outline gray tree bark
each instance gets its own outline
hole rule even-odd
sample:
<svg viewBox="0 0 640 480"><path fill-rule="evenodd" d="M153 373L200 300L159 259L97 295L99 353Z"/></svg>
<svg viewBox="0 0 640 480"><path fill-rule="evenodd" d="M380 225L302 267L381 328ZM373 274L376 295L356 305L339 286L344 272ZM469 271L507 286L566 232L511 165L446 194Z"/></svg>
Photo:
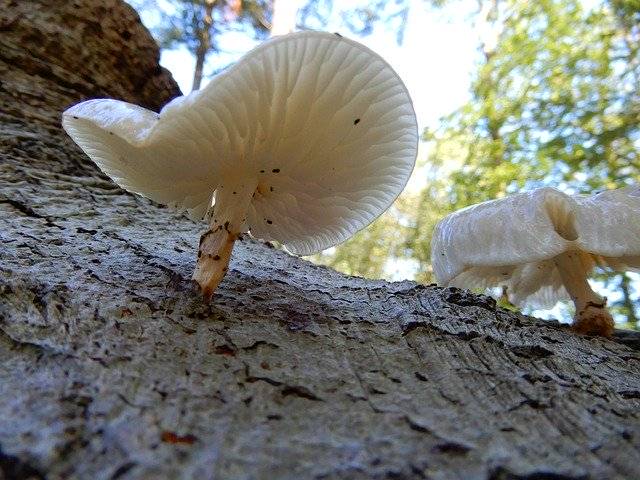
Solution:
<svg viewBox="0 0 640 480"><path fill-rule="evenodd" d="M210 304L204 304L190 280L200 233L205 228L141 198L127 194L101 174L60 129L60 112L72 103L91 97L117 97L157 109L178 93L176 84L158 64L158 49L132 9L116 0L0 1L0 478L11 479L339 479L565 479L640 478L640 343L636 335L618 332L613 340L575 336L563 325L517 315L496 307L494 300L455 289L350 278L250 240L237 244L229 272Z"/></svg>

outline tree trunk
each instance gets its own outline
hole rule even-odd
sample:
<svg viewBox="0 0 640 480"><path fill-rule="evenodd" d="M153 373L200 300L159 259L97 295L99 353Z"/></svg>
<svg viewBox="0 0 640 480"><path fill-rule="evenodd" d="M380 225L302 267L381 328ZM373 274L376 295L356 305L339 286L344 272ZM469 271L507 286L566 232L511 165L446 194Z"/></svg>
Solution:
<svg viewBox="0 0 640 480"><path fill-rule="evenodd" d="M203 75L203 71L206 54L203 48L199 46L196 52L196 62L194 70L194 75L192 83L192 90L199 90L201 83Z"/></svg>
<svg viewBox="0 0 640 480"><path fill-rule="evenodd" d="M205 0L203 20L202 26L196 26L201 27L197 32L198 42L198 46L195 53L196 61L192 86L192 90L196 90L200 89L202 80L205 61L207 56L211 49L212 43L213 9L216 0ZM194 8L199 8L198 6L194 6Z"/></svg>
<svg viewBox="0 0 640 480"><path fill-rule="evenodd" d="M638 318L635 312L635 306L633 301L631 297L631 285L632 281L626 273L623 273L621 277L621 291L623 297L620 302L623 307L627 317L627 323L636 329L638 326Z"/></svg>
<svg viewBox="0 0 640 480"><path fill-rule="evenodd" d="M190 280L200 235L205 228L137 196L127 194L101 175L59 127L60 112L72 103L91 97L117 97L156 109L179 92L169 75L158 64L157 48L131 8L116 0L0 1L0 478L97 479L427 479L565 479L640 478L640 360L638 335L618 333L612 340L574 336L564 325L521 316L498 308L493 300L456 289L350 278L250 240L237 245L229 272L210 304L205 304Z"/></svg>

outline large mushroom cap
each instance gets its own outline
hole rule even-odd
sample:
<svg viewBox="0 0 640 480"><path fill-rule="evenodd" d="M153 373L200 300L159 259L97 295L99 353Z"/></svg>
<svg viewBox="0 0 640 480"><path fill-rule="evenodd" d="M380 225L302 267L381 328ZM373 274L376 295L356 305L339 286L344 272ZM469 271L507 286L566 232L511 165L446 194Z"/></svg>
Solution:
<svg viewBox="0 0 640 480"><path fill-rule="evenodd" d="M248 209L246 223L255 236L281 242L293 253L310 254L344 241L387 209L404 187L412 171L416 157L418 137L416 120L410 97L400 78L382 58L359 43L334 34L315 32L303 32L278 37L259 46L201 90L171 101L159 114L116 100L90 100L65 111L62 124L69 134L105 173L123 188L187 211L192 218L202 217L212 205L214 191L254 182L258 185Z"/></svg>
<svg viewBox="0 0 640 480"><path fill-rule="evenodd" d="M568 297L558 270L552 259L565 252L576 251L586 272L598 265L618 270L631 270L640 268L640 224L637 220L640 209L640 190L637 186L623 189L608 191L592 196L570 196L552 188L544 188L474 205L447 216L436 226L432 242L432 263L437 280L441 283L470 288L475 287L482 288L499 285L507 286L510 300L517 304L528 303L545 307L559 299Z"/></svg>

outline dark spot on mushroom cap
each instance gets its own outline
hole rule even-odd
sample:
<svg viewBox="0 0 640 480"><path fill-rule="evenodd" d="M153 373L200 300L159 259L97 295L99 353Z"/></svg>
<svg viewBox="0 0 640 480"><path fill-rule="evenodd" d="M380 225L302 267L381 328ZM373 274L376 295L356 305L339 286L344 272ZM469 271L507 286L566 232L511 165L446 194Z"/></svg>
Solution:
<svg viewBox="0 0 640 480"><path fill-rule="evenodd" d="M192 445L198 439L194 435L188 434L184 436L180 436L172 432L167 431L163 431L161 437L161 441L165 443L176 444L181 444Z"/></svg>
<svg viewBox="0 0 640 480"><path fill-rule="evenodd" d="M354 121L354 125L357 125L361 120L360 118L356 118Z"/></svg>
<svg viewBox="0 0 640 480"><path fill-rule="evenodd" d="M279 173L280 171L280 169L278 168L274 169L271 171L274 173Z"/></svg>

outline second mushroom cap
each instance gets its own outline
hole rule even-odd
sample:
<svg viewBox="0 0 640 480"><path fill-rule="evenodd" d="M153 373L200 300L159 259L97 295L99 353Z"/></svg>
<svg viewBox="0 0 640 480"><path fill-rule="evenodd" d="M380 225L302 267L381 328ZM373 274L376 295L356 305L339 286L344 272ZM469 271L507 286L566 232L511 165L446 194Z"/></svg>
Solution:
<svg viewBox="0 0 640 480"><path fill-rule="evenodd" d="M545 308L559 299L570 297L576 306L575 329L586 333L611 334L614 322L606 311L606 300L593 292L586 280L595 266L607 267L617 271L640 269L640 224L637 220L640 209L640 187L628 187L617 190L606 191L592 196L570 196L552 188L545 188L471 206L445 217L436 227L432 242L432 262L437 282L467 288L496 286L501 285L507 288L509 300L516 304L526 303Z"/></svg>

